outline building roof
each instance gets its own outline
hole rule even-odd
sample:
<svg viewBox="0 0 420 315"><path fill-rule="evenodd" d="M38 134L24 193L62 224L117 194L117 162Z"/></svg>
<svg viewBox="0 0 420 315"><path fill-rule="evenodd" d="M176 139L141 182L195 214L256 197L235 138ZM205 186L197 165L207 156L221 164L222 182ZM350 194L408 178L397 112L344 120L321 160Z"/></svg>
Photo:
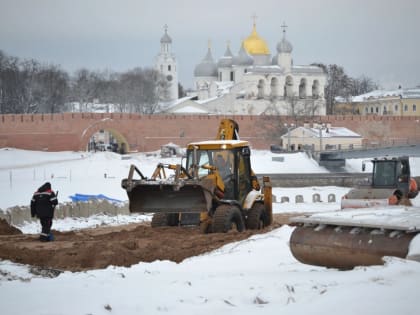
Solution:
<svg viewBox="0 0 420 315"><path fill-rule="evenodd" d="M321 133L319 128L309 127L304 127L300 126L290 131L291 137L300 132L304 133L305 137L320 138L321 134L323 138L362 138L362 136L351 130L347 128L343 127L325 127L321 129ZM287 133L281 137L286 139L288 135Z"/></svg>
<svg viewBox="0 0 420 315"><path fill-rule="evenodd" d="M393 98L391 97L398 98L406 99L413 98L420 98L420 86L415 88L410 88L391 90L376 90L363 94L356 96L351 97L350 99L346 99L342 97L336 97L336 101L340 102L344 102L348 101L353 102L362 102L370 100L380 99L387 98Z"/></svg>
<svg viewBox="0 0 420 315"><path fill-rule="evenodd" d="M305 73L309 74L312 73L319 74L323 74L324 72L322 68L318 66L308 65L294 65L296 66L292 66L292 72L297 74L298 73Z"/></svg>

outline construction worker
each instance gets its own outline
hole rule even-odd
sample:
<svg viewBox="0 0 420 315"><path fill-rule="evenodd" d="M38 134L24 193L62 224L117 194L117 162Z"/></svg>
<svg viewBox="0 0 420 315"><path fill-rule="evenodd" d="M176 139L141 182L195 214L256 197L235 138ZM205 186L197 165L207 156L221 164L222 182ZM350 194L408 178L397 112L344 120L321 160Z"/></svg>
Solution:
<svg viewBox="0 0 420 315"><path fill-rule="evenodd" d="M233 194L234 190L232 178L233 173L230 166L229 162L228 162L224 159L222 155L218 155L217 154L215 163L220 175L221 176L225 186L224 193L224 198L226 199L230 199L234 198Z"/></svg>
<svg viewBox="0 0 420 315"><path fill-rule="evenodd" d="M31 213L32 217L39 217L42 229L40 236L40 241L53 241L53 236L51 232L52 221L54 216L54 212L55 208L58 203L57 196L51 188L51 183L47 182L40 187L33 195L31 202Z"/></svg>
<svg viewBox="0 0 420 315"><path fill-rule="evenodd" d="M217 155L216 159L215 164L223 180L224 181L228 181L231 179L232 171L230 167L228 162L224 159L222 155Z"/></svg>

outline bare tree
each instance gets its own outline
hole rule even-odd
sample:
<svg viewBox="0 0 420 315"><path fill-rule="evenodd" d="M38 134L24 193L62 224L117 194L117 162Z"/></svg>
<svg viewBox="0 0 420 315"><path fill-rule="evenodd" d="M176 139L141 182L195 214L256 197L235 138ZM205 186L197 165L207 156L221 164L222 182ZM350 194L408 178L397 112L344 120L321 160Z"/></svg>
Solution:
<svg viewBox="0 0 420 315"><path fill-rule="evenodd" d="M97 81L99 80L97 74L86 69L79 69L75 74L75 76L72 81L71 88L71 94L69 100L79 103L79 111L82 112L89 110L87 107L89 103L92 103L94 99L97 95Z"/></svg>
<svg viewBox="0 0 420 315"><path fill-rule="evenodd" d="M41 66L37 61L33 60L20 61L18 58L8 56L0 51L0 113L4 114L13 113L58 112L62 110L64 105L67 91L68 79L67 73L63 71L56 66Z"/></svg>
<svg viewBox="0 0 420 315"><path fill-rule="evenodd" d="M57 66L52 65L46 67L41 70L39 74L40 88L42 95L38 112L45 113L55 113L62 112L67 98L68 89L69 89L68 83L69 81L68 74L57 67Z"/></svg>
<svg viewBox="0 0 420 315"><path fill-rule="evenodd" d="M365 76L361 76L361 77L354 79L351 80L350 92L352 96L364 94L370 92L374 90L379 89L379 85L370 78Z"/></svg>

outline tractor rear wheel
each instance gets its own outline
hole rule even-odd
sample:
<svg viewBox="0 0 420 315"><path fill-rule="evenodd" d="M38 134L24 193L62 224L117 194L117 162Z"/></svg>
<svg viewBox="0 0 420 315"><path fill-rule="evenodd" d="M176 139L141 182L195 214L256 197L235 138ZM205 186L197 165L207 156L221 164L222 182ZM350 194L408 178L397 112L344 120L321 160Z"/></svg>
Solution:
<svg viewBox="0 0 420 315"><path fill-rule="evenodd" d="M236 230L241 233L245 228L245 226L241 211L237 206L224 204L217 207L213 217L212 231L215 233L225 233L231 230Z"/></svg>
<svg viewBox="0 0 420 315"><path fill-rule="evenodd" d="M257 230L261 229L269 225L269 219L265 209L265 207L263 203L256 202L249 211L247 216L246 225L248 229L252 229Z"/></svg>
<svg viewBox="0 0 420 315"><path fill-rule="evenodd" d="M152 218L151 224L152 228L156 227L171 226L177 226L179 222L179 217L178 213L155 213Z"/></svg>

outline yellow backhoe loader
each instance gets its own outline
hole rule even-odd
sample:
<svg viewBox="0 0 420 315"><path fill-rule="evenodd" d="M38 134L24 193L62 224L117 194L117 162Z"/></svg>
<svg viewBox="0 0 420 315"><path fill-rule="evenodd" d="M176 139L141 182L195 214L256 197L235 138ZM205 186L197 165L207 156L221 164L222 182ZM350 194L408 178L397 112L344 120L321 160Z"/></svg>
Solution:
<svg viewBox="0 0 420 315"><path fill-rule="evenodd" d="M145 177L136 166L132 165L128 177L122 180L122 188L126 190L128 195L130 212L154 213L152 220L152 227L165 226L192 225L200 225L202 232L227 232L232 229L239 231L246 229L260 229L271 224L273 220L272 211L272 189L269 177L264 177L262 188L251 168L250 158L251 150L248 142L239 140L237 123L229 119L225 119L220 122L216 140L190 143L187 148L185 163L173 165L160 163L150 178ZM172 176L166 176L166 169L173 170ZM137 173L139 178L134 178Z"/></svg>

